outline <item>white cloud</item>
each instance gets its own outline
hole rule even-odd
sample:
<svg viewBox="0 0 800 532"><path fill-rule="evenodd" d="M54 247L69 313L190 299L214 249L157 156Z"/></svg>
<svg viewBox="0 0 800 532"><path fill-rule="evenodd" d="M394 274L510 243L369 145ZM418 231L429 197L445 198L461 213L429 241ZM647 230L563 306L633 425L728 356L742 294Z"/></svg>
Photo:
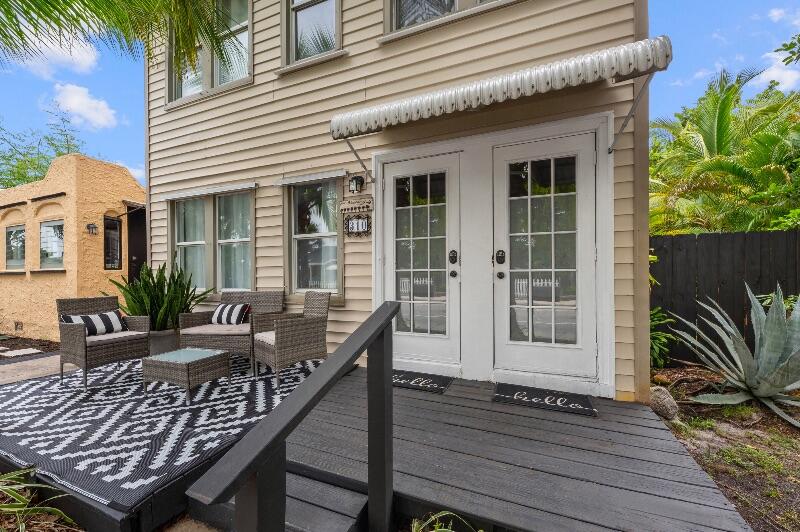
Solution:
<svg viewBox="0 0 800 532"><path fill-rule="evenodd" d="M736 62L743 62L745 61L745 57L743 54L739 53L740 54L736 54L734 58Z"/></svg>
<svg viewBox="0 0 800 532"><path fill-rule="evenodd" d="M116 161L115 163L128 169L135 179L142 184L146 183L145 182L145 175L144 168L143 164L139 164L134 166L129 165L121 161Z"/></svg>
<svg viewBox="0 0 800 532"><path fill-rule="evenodd" d="M106 101L92 96L89 92L88 88L72 84L63 84L57 83L54 87L55 92L54 101L57 107L68 115L73 123L79 126L86 126L91 129L114 128L117 124L116 111L111 108Z"/></svg>
<svg viewBox="0 0 800 532"><path fill-rule="evenodd" d="M99 57L99 52L91 43L77 42L70 42L59 45L51 43L44 43L40 44L42 51L41 55L21 63L22 66L34 74L45 79L52 79L56 72L62 68L80 74L87 74L94 70L97 65Z"/></svg>
<svg viewBox="0 0 800 532"><path fill-rule="evenodd" d="M711 38L721 43L726 45L729 44L729 40L723 34L720 30L716 30L711 34Z"/></svg>
<svg viewBox="0 0 800 532"><path fill-rule="evenodd" d="M759 76L754 79L755 84L761 86L766 86L772 80L779 82L779 89L785 92L796 89L800 86L800 71L794 65L790 66L783 63L784 53L776 52L770 52L761 56L770 64Z"/></svg>
<svg viewBox="0 0 800 532"><path fill-rule="evenodd" d="M787 14L786 10L781 8L771 8L767 14L768 18L774 22L778 22L786 18Z"/></svg>

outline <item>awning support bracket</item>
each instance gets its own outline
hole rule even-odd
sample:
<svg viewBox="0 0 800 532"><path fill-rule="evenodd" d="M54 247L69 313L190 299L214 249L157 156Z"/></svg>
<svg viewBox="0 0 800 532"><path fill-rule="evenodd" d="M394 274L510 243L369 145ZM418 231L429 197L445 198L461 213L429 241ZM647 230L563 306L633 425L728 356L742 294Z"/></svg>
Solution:
<svg viewBox="0 0 800 532"><path fill-rule="evenodd" d="M371 171L367 167L365 163L356 150L352 144L349 138L344 139L348 146L351 151L360 164L363 169L365 173L365 181L372 182L372 178Z"/></svg>
<svg viewBox="0 0 800 532"><path fill-rule="evenodd" d="M651 72L647 77L641 89L636 96L630 109L619 131L615 134L612 142L608 149L608 154L612 154L620 134L625 130L629 122L634 115L643 96L646 92L655 72Z"/></svg>

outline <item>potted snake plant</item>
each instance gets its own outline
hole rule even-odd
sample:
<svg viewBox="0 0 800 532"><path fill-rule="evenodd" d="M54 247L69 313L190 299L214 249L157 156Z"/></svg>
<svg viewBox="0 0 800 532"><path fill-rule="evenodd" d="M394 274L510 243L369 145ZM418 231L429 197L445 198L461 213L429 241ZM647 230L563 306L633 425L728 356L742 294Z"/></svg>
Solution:
<svg viewBox="0 0 800 532"><path fill-rule="evenodd" d="M167 274L166 265L162 264L155 271L146 264L141 268L138 279L131 281L123 277L121 282L111 280L121 293L124 303L120 308L128 315L150 316L150 354L152 355L178 349L178 320L180 314L190 312L207 298L213 289L198 292L193 285L191 275L184 272L181 268L176 266Z"/></svg>

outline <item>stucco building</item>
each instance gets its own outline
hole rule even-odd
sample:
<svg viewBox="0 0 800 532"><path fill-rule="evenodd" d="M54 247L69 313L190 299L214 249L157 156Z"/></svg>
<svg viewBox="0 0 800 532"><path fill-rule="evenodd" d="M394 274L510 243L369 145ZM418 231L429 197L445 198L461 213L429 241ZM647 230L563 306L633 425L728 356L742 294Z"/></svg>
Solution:
<svg viewBox="0 0 800 532"><path fill-rule="evenodd" d="M57 341L59 337L55 302L57 298L90 296L117 292L109 280L137 274L146 257L144 202L145 191L128 170L120 166L77 154L68 154L54 160L43 180L0 191L0 229L3 238L0 253L0 332L16 335Z"/></svg>

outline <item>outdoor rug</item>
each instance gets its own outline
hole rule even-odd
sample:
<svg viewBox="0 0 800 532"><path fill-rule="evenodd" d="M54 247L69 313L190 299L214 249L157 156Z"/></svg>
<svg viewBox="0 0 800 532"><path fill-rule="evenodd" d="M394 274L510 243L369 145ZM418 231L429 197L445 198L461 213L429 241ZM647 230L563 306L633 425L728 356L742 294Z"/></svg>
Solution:
<svg viewBox="0 0 800 532"><path fill-rule="evenodd" d="M394 386L440 394L444 393L452 382L454 378L437 375L407 371L393 370L393 384Z"/></svg>
<svg viewBox="0 0 800 532"><path fill-rule="evenodd" d="M596 417L597 412L592 403L591 398L587 395L577 394L516 385L505 383L496 383L494 388L493 401L545 409L557 411Z"/></svg>
<svg viewBox="0 0 800 532"><path fill-rule="evenodd" d="M222 379L206 383L192 392L192 405L185 406L185 390L165 383L149 383L147 396L143 395L140 360L108 365L88 373L89 390L83 392L81 371L71 372L60 386L58 375L0 386L0 455L22 467L36 466L39 473L64 486L122 512L131 510L156 490L205 462L218 457L272 410L322 362L307 360L282 371L280 389L276 389L275 374L264 372L256 379L249 375L249 360L234 355L232 383Z"/></svg>

